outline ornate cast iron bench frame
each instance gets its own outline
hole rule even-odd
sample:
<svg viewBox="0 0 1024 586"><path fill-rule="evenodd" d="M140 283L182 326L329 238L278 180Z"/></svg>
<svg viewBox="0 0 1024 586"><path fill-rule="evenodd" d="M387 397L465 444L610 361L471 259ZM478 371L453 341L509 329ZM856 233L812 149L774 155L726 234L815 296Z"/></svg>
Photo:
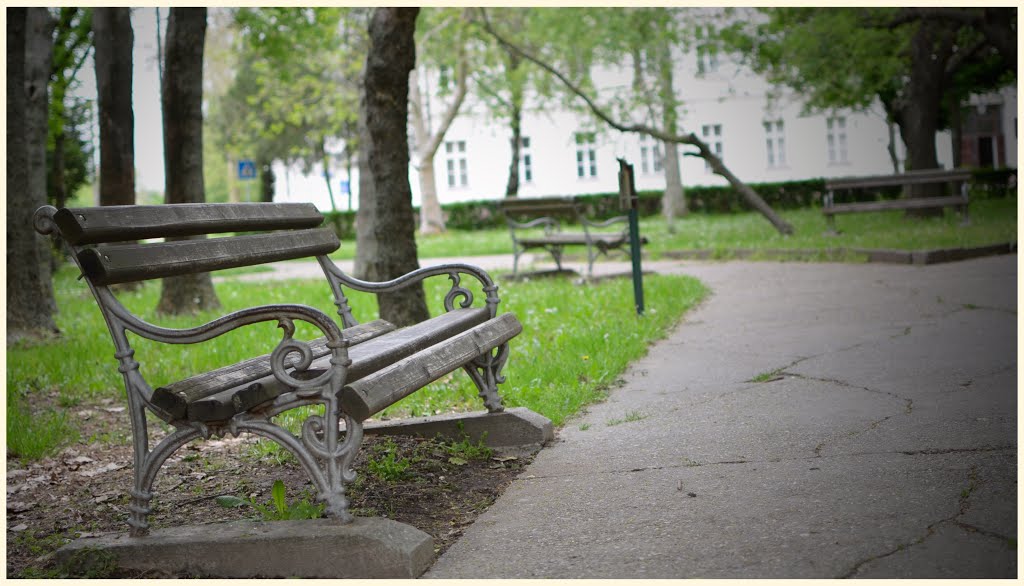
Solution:
<svg viewBox="0 0 1024 586"><path fill-rule="evenodd" d="M296 456L314 484L329 516L351 521L344 487L356 479L351 466L362 442L362 421L447 373L463 367L479 389L479 394L490 413L504 410L497 389L508 354L508 341L522 330L513 313L498 314L497 287L485 271L465 263L423 268L387 282L367 282L347 276L327 256L341 245L332 229L318 227L324 219L312 204L248 204L181 204L64 209L42 206L34 215L35 229L42 234L59 234L88 284L108 327L126 389L134 450L134 478L128 522L131 536L147 535L153 483L162 464L178 449L194 439L250 432L275 441ZM197 327L176 330L147 323L121 304L109 285L313 256L320 262L342 323L312 307L296 304L263 305L233 312ZM277 322L284 336L269 354L153 389L145 378L126 333L169 344L200 344L238 328L262 322ZM444 301L446 313L402 329L380 319L361 324L354 318L343 288L374 293L390 292L439 274L453 281ZM324 405L323 415L313 414L304 420L298 437L271 420L277 414L308 405ZM176 429L151 448L146 409ZM460 284L463 274L478 280L486 299L483 307L473 307L473 292ZM311 323L324 337L311 341L295 340L296 322ZM136 244L131 241L243 231L247 234L205 239L182 239Z"/></svg>
<svg viewBox="0 0 1024 586"><path fill-rule="evenodd" d="M509 228L513 246L514 260L513 275L518 274L518 264L520 256L529 249L540 248L549 252L553 258L559 271L563 271L562 262L563 249L567 246L580 245L587 247L588 277L593 275L593 264L599 254L608 255L610 251L621 250L630 258L630 245L627 216L619 216L599 222L588 219L585 215L583 204L570 197L550 197L546 198L511 198L502 201L500 205ZM568 219L577 223L582 227L582 232L564 232L560 218ZM519 230L542 227L544 231L543 236L523 236ZM618 232L602 232L594 230L609 227L621 223L626 225ZM641 238L641 244L647 244L647 238Z"/></svg>

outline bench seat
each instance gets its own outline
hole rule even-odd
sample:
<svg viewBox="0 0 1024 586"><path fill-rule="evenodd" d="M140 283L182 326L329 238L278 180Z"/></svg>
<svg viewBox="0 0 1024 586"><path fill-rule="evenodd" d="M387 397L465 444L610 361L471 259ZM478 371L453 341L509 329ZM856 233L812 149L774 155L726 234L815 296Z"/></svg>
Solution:
<svg viewBox="0 0 1024 586"><path fill-rule="evenodd" d="M271 370L268 354L154 389L153 404L171 418L202 422L224 421L240 413L272 400L290 389L274 377ZM455 310L399 330L391 323L380 319L347 329L351 364L347 371L346 383L354 382L418 351L466 331L488 320L487 308L469 308ZM328 369L330 356L323 337L309 343L315 359L304 376L316 376Z"/></svg>

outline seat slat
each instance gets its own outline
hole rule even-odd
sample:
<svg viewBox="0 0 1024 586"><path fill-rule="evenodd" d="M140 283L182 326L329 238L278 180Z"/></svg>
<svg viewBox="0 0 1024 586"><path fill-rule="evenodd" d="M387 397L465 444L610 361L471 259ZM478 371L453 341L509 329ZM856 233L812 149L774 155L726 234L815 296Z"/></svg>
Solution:
<svg viewBox="0 0 1024 586"><path fill-rule="evenodd" d="M185 418L189 405L230 389L237 389L271 373L270 354L264 355L198 375L155 389L151 401L157 407L175 419ZM397 329L395 325L385 320L375 320L370 322L359 324L343 330L342 335L350 346L354 346ZM315 360L331 353L326 345L326 338L322 337L309 342ZM247 387L242 395L260 394L261 390ZM230 393L215 402L230 402L236 393ZM290 356L286 360L286 366L290 368L294 366L294 357ZM263 400L249 405L247 409Z"/></svg>
<svg viewBox="0 0 1024 586"><path fill-rule="evenodd" d="M908 209L924 209L936 207L947 207L968 205L968 200L959 196L947 196L941 197L901 199L882 201L835 204L823 208L823 214L828 215L846 213L869 212Z"/></svg>
<svg viewBox="0 0 1024 586"><path fill-rule="evenodd" d="M189 204L110 206L60 209L53 217L64 239L72 245L79 245L129 241L165 237L173 237L230 232L315 228L322 224L323 216L312 203L241 203L237 204Z"/></svg>
<svg viewBox="0 0 1024 586"><path fill-rule="evenodd" d="M144 244L106 244L80 251L79 258L86 277L96 284L106 285L239 267L332 253L341 245L335 233L329 227L286 232Z"/></svg>
<svg viewBox="0 0 1024 586"><path fill-rule="evenodd" d="M362 421L466 363L474 357L479 356L506 342L522 331L522 326L513 313L506 313L449 339L431 346L396 362L357 381L345 385L341 398L342 411L357 420Z"/></svg>
<svg viewBox="0 0 1024 586"><path fill-rule="evenodd" d="M486 308L469 308L454 310L408 327L388 332L348 348L351 362L348 368L346 382L353 382L418 351L438 343L487 321L490 315ZM186 405L186 412L182 414L180 408L172 415L176 418L186 418L192 421L215 421L224 419L223 414L231 411L226 405L238 391L261 397L263 402L291 390L273 376L268 367L263 377L253 380L248 384L225 391L211 388L212 392L194 391L192 397L204 397ZM329 368L330 355L324 355L314 361L304 376L314 378ZM200 375L168 386L163 389L185 388L204 376ZM210 402L220 402L220 407Z"/></svg>

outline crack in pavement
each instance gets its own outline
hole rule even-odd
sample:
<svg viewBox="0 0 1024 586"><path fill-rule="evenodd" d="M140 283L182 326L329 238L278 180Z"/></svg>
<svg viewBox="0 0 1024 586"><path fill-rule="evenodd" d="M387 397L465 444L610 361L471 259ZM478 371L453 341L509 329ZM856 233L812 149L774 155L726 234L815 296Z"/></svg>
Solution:
<svg viewBox="0 0 1024 586"><path fill-rule="evenodd" d="M853 578L860 570L866 564L883 559L900 552L922 544L936 533L938 526L945 524L951 524L967 532L977 533L990 538L1001 540L1005 543L1009 542L1010 538L993 532L984 530L956 520L967 512L970 507L970 497L983 482L979 481L977 465L972 465L968 473L968 486L962 490L958 500L958 509L956 514L928 525L925 529L924 535L909 543L899 544L889 551L860 560L849 571L837 577L841 579Z"/></svg>
<svg viewBox="0 0 1024 586"><path fill-rule="evenodd" d="M905 409L903 414L908 415L912 413L913 409L913 400L901 396L895 393L852 384L846 381L832 378L828 378L814 377L797 373L783 371L781 374L805 380L830 383L845 387L877 394L886 395L901 401L905 402ZM896 415L889 415L873 422L863 429L846 432L846 437L852 437L877 428ZM817 445L814 449L816 456L820 457L823 449L827 443L841 436L839 434L835 434Z"/></svg>

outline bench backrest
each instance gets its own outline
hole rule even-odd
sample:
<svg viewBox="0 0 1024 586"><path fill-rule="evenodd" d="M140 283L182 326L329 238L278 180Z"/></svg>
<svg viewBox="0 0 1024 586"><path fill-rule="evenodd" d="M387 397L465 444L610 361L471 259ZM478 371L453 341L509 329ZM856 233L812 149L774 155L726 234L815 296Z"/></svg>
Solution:
<svg viewBox="0 0 1024 586"><path fill-rule="evenodd" d="M508 219L525 218L552 217L576 220L582 212L581 206L574 198L569 197L518 198L506 198L500 202L499 207Z"/></svg>
<svg viewBox="0 0 1024 586"><path fill-rule="evenodd" d="M53 213L53 220L63 239L71 246L85 277L98 286L232 268L327 254L337 249L341 243L330 228L317 228L323 221L323 217L312 203L243 203L239 204L182 204L64 208ZM264 232L211 238L189 238L230 232ZM160 242L135 242L155 238L171 239Z"/></svg>
<svg viewBox="0 0 1024 586"><path fill-rule="evenodd" d="M893 186L925 184L961 182L970 180L973 174L967 169L955 169L951 170L939 169L926 169L928 170L908 171L902 174L836 178L826 180L825 187L830 190L843 189L858 189Z"/></svg>

